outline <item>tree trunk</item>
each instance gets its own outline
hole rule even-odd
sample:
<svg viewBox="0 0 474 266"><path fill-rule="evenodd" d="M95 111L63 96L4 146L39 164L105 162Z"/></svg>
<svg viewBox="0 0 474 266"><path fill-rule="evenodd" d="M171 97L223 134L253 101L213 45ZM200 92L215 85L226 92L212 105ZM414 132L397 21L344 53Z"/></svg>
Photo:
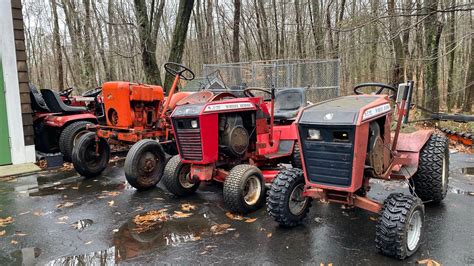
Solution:
<svg viewBox="0 0 474 266"><path fill-rule="evenodd" d="M390 37L392 40L392 45L394 60L392 67L392 76L389 84L395 85L404 81L404 57L405 57L401 39L398 33L399 27L398 29L398 24L396 20L395 5L395 0L388 0L388 15L391 16L390 21L389 29L390 33Z"/></svg>
<svg viewBox="0 0 474 266"><path fill-rule="evenodd" d="M473 60L474 52L474 38L471 34L471 50L470 55L471 53L467 76L465 89L464 94L464 101L462 111L465 112L472 112L472 106L474 99L474 58Z"/></svg>
<svg viewBox="0 0 474 266"><path fill-rule="evenodd" d="M155 51L156 51L156 38L153 38L152 29L152 23L148 17L148 12L146 2L146 0L134 0L135 6L135 14L138 26L139 35L141 47L141 52L146 81L152 84L162 84L160 73L157 63Z"/></svg>
<svg viewBox="0 0 474 266"><path fill-rule="evenodd" d="M232 48L233 62L239 62L240 60L239 39L240 32L241 2L240 0L234 0L234 13L233 34L233 44Z"/></svg>
<svg viewBox="0 0 474 266"><path fill-rule="evenodd" d="M455 102L454 95L451 94L453 90L454 82L454 69L455 49L456 45L455 34L455 13L453 10L449 15L448 22L449 32L448 30L449 37L446 45L449 53L448 59L449 69L448 68L447 96L446 101L448 112L451 112ZM456 0L451 0L451 5L453 8L456 4Z"/></svg>
<svg viewBox="0 0 474 266"><path fill-rule="evenodd" d="M324 54L324 36L321 29L322 25L322 21L319 6L320 4L318 0L309 0L310 2L309 6L310 10L310 14L311 26L314 42L316 57L318 58L322 58Z"/></svg>
<svg viewBox="0 0 474 266"><path fill-rule="evenodd" d="M83 0L83 3L85 11L85 21L83 30L84 34L83 47L82 46L84 56L83 57L84 64L83 73L84 79L86 82L83 89L91 89L92 87L96 87L95 74L93 65L92 50L91 52L92 42L91 33L92 27L91 23L90 0Z"/></svg>
<svg viewBox="0 0 474 266"><path fill-rule="evenodd" d="M56 63L58 71L57 74L58 74L57 79L58 77L58 88L59 90L63 90L65 88L64 83L64 74L62 61L62 53L60 37L59 28L57 9L57 5L56 0L51 0L52 9L53 17L53 31L54 45L54 49L56 56Z"/></svg>
<svg viewBox="0 0 474 266"><path fill-rule="evenodd" d="M425 47L426 45L424 60L425 67L424 76L424 107L434 112L439 112L439 102L438 73L438 55L441 32L442 32L442 25L438 22L436 13L435 12L438 6L438 0L425 0L423 11L428 17L424 20L425 34Z"/></svg>
<svg viewBox="0 0 474 266"><path fill-rule="evenodd" d="M194 0L180 0L179 2L178 13L176 19L171 45L171 49L168 61L173 62L180 63L182 60L183 51L184 51L189 22L194 3ZM167 74L165 80L165 86L166 90L170 88L172 84L174 77Z"/></svg>
<svg viewBox="0 0 474 266"><path fill-rule="evenodd" d="M296 29L296 34L297 50L299 59L303 59L307 56L305 56L305 51L303 45L303 36L304 34L302 26L301 9L300 3L299 0L295 0L295 9Z"/></svg>

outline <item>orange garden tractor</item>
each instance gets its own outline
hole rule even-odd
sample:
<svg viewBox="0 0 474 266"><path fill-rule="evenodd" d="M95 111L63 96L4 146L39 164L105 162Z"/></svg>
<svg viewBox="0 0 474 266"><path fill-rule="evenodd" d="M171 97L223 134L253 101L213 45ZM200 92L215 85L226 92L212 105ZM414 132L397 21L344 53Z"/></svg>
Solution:
<svg viewBox="0 0 474 266"><path fill-rule="evenodd" d="M170 192L178 196L185 196L195 192L201 181L217 181L223 183L223 193L225 206L231 211L241 213L247 213L258 209L265 202L265 185L270 183L281 168L280 163L291 163L296 166L300 166L299 151L296 141L296 128L294 122L299 110L306 102L303 88L293 88L280 90L275 93L275 89L248 88L242 91L245 97L239 98L228 92L224 92L211 97L212 93L208 91L197 93L193 96L205 93L210 94L207 101L197 103L193 101L177 106L171 116L172 123L179 154L171 158L165 168L163 176L163 183ZM271 95L270 99L266 100L262 97L257 97L251 92L258 92Z"/></svg>
<svg viewBox="0 0 474 266"><path fill-rule="evenodd" d="M97 176L107 167L110 156L110 149L109 144L132 146L127 155L125 162L125 172L128 182L136 188L140 189L156 185L161 177L166 159L165 152L177 154L169 121L169 114L179 100L189 95L188 91L174 93L180 80L190 80L194 79L194 73L189 69L181 65L169 62L164 65L167 72L175 77L174 82L166 99L162 86L139 84L127 82L108 82L103 85L103 100L105 108L106 126L96 125L88 127L91 131L80 138L73 152L73 163L77 172L84 176L89 177Z"/></svg>
<svg viewBox="0 0 474 266"><path fill-rule="evenodd" d="M301 148L302 169L294 168L281 171L272 183L267 202L268 212L281 226L290 227L300 224L309 211L311 199L319 199L326 202L334 202L357 207L379 214L376 229L376 248L383 254L403 259L413 254L418 249L422 235L424 219L424 202L440 202L445 198L448 186L449 158L448 143L446 138L435 134L430 130L420 130L410 134L400 133L402 121L406 121L407 108L410 104L413 82L399 85L398 89L388 85L375 83L357 85L354 89L356 95L343 97L308 106L302 110L297 120L298 138ZM382 204L367 197L371 177L386 180L408 180L411 195L392 193ZM381 94L385 88L397 94L396 101L396 130L391 133L392 111L390 96ZM374 95L361 94L360 89L365 87L380 87Z"/></svg>

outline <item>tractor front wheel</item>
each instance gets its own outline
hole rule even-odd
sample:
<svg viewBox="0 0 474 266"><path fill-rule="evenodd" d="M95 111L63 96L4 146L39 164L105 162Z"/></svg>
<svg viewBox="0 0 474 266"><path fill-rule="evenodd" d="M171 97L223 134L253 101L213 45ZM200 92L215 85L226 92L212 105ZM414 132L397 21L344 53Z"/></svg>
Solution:
<svg viewBox="0 0 474 266"><path fill-rule="evenodd" d="M190 195L194 193L198 188L200 184L200 180L191 180L190 175L191 165L189 164L182 163L179 155L175 155L170 159L166 165L163 176L163 183L167 190L173 194L182 197Z"/></svg>
<svg viewBox="0 0 474 266"><path fill-rule="evenodd" d="M160 144L156 141L149 139L143 139L134 144L127 154L124 165L125 176L130 185L139 190L143 190L155 187L158 184L162 177L165 166L166 160L165 154Z"/></svg>
<svg viewBox="0 0 474 266"><path fill-rule="evenodd" d="M76 144L81 136L88 132L86 126L93 123L86 121L77 121L66 126L60 135L59 140L59 147L65 161L70 162L72 161L72 155L73 149Z"/></svg>
<svg viewBox="0 0 474 266"><path fill-rule="evenodd" d="M419 165L417 171L411 180L411 184L413 185L415 194L424 201L430 201L435 203L439 203L445 198L448 189L449 165L449 152L448 141L444 136L433 134L422 149L419 156Z"/></svg>
<svg viewBox="0 0 474 266"><path fill-rule="evenodd" d="M263 176L260 170L256 166L245 164L241 164L232 168L228 176L224 182L223 189L224 205L232 212L245 214L259 209L265 201L265 186Z"/></svg>
<svg viewBox="0 0 474 266"><path fill-rule="evenodd" d="M74 167L79 174L88 178L90 177L94 177L101 174L108 164L110 156L110 149L109 145L105 139L101 138L96 142L96 134L93 132L88 132L81 136L78 140L73 150L72 155L72 162Z"/></svg>
<svg viewBox="0 0 474 266"><path fill-rule="evenodd" d="M268 213L278 222L280 226L287 227L293 227L302 223L304 219L308 214L312 199L303 196L304 186L305 182L302 170L295 168L287 169L281 171L274 180L270 188L267 206Z"/></svg>
<svg viewBox="0 0 474 266"><path fill-rule="evenodd" d="M424 205L420 199L411 195L405 195L401 193L392 193L385 201L379 216L376 228L376 247L382 254L402 260L416 252L419 247L422 234L424 219Z"/></svg>
<svg viewBox="0 0 474 266"><path fill-rule="evenodd" d="M292 155L292 165L295 169L296 168L302 169L302 163L300 151L300 147L298 141L295 141L295 142Z"/></svg>

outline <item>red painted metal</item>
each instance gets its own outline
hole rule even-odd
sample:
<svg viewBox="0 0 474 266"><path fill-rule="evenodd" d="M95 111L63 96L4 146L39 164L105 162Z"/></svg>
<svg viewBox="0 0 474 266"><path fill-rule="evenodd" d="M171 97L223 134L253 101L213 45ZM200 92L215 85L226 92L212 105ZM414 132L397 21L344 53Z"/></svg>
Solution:
<svg viewBox="0 0 474 266"><path fill-rule="evenodd" d="M264 178L265 183L271 183L278 174L280 171L281 170L269 169L264 169L266 170L261 170L262 174Z"/></svg>
<svg viewBox="0 0 474 266"><path fill-rule="evenodd" d="M73 122L82 120L83 121L89 121L93 123L97 123L97 117L94 115L90 113L82 113L78 114L65 115L49 114L45 114L43 122L47 125L53 127L62 127L65 125Z"/></svg>
<svg viewBox="0 0 474 266"><path fill-rule="evenodd" d="M203 181L208 181L212 180L213 176L214 168L214 164L196 164L191 166L191 170L190 174L193 179L197 179Z"/></svg>

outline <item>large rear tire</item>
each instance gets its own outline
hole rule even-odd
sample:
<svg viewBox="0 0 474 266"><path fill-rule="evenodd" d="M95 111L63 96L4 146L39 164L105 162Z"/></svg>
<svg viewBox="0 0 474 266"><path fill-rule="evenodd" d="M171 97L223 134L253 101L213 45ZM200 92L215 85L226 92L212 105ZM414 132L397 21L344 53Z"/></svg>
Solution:
<svg viewBox="0 0 474 266"><path fill-rule="evenodd" d="M190 176L190 164L182 163L179 155L175 155L170 159L166 165L163 176L163 183L167 190L173 194L180 197L188 196L195 193L198 188L200 184L199 180L191 180L189 174Z"/></svg>
<svg viewBox="0 0 474 266"><path fill-rule="evenodd" d="M425 201L430 201L435 203L439 203L445 198L448 189L449 175L449 153L448 140L444 136L433 134L422 149L419 156L419 165L417 171L411 180L414 187L414 191L418 197Z"/></svg>
<svg viewBox="0 0 474 266"><path fill-rule="evenodd" d="M74 167L78 173L87 178L94 177L100 175L107 166L109 161L110 155L110 149L109 145L105 139L101 138L96 143L96 136L95 132L88 132L79 138L73 150L72 155L72 162ZM99 145L97 150L96 145Z"/></svg>
<svg viewBox="0 0 474 266"><path fill-rule="evenodd" d="M130 185L139 190L143 190L155 187L159 182L163 176L163 172L165 167L166 157L162 147L158 142L150 139L143 139L134 144L127 154L124 165L125 176Z"/></svg>
<svg viewBox="0 0 474 266"><path fill-rule="evenodd" d="M63 156L64 161L71 162L72 160L72 155L73 149L75 145L78 141L81 136L88 132L87 129L87 125L92 124L91 122L87 121L78 121L70 124L64 128L60 135L59 140L59 147L61 152Z"/></svg>
<svg viewBox="0 0 474 266"><path fill-rule="evenodd" d="M263 204L265 200L265 185L262 173L256 166L245 164L241 164L232 168L228 176L224 182L223 191L224 203L227 209L228 209L232 212L243 214L258 210Z"/></svg>
<svg viewBox="0 0 474 266"><path fill-rule="evenodd" d="M267 211L275 220L280 226L287 227L293 227L302 223L307 215L313 199L302 196L304 189L305 179L304 181L303 171L297 168L290 169L281 170L272 183L267 202Z"/></svg>
<svg viewBox="0 0 474 266"><path fill-rule="evenodd" d="M405 195L401 193L392 193L385 201L382 209L380 213L376 227L376 240L375 238L376 247L382 254L402 260L416 252L419 247L423 229L424 217L424 205L420 199L411 195Z"/></svg>

